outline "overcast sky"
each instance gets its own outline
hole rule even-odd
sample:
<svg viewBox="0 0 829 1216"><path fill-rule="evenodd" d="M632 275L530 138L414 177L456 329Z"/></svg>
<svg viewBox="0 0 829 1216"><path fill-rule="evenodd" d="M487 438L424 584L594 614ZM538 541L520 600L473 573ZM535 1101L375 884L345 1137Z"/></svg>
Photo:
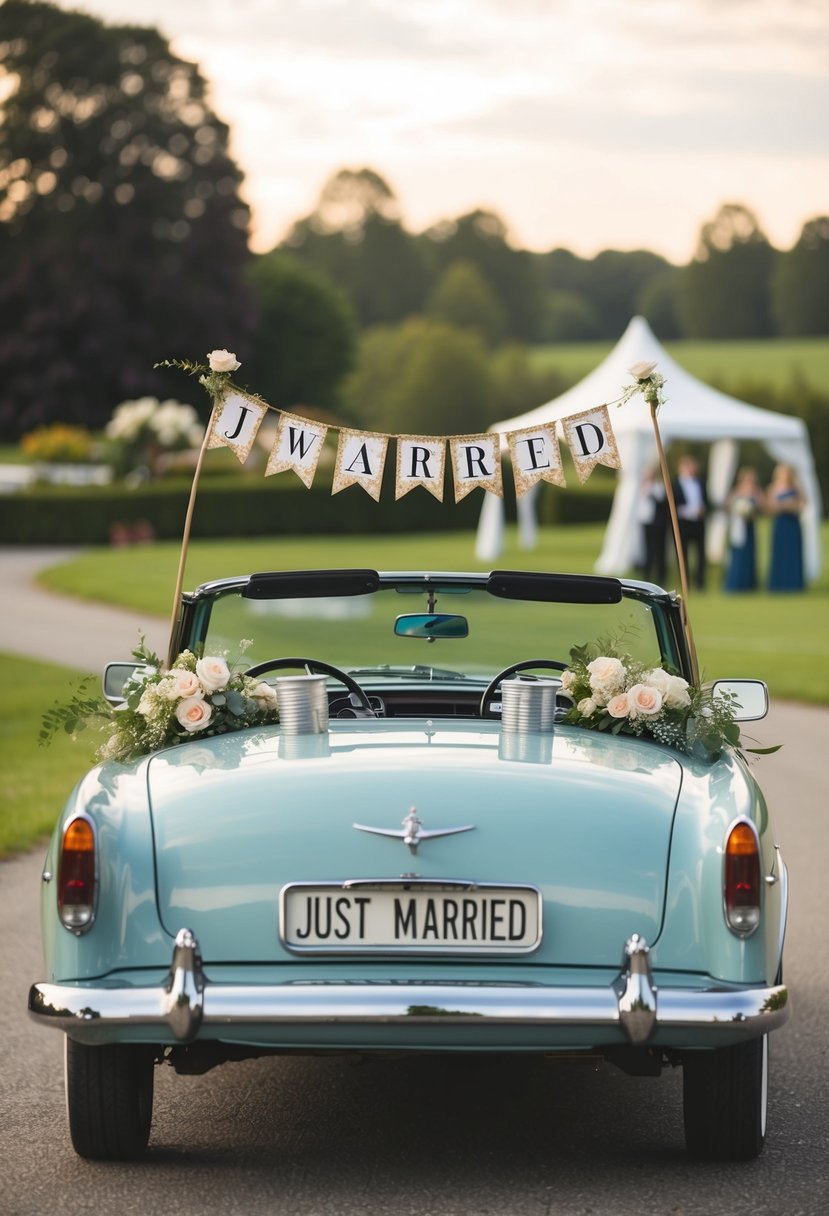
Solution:
<svg viewBox="0 0 829 1216"><path fill-rule="evenodd" d="M254 212L254 246L267 250L283 236L292 220L310 211L325 180L338 168L370 166L387 178L401 201L405 223L414 230L481 205L500 212L518 244L541 250L563 245L588 256L603 248L652 248L679 262L691 256L699 227L725 201L743 201L755 210L768 237L782 249L793 244L804 220L829 211L829 0L139 0L59 0L64 8L81 8L112 23L156 24L180 56L197 61L212 87L213 108L232 128L232 150L246 176L245 195Z"/></svg>

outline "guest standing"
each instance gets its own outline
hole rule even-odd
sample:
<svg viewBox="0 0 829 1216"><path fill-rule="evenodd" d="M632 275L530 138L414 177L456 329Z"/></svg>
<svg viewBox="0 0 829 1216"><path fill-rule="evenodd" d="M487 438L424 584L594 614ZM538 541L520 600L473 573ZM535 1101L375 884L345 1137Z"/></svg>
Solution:
<svg viewBox="0 0 829 1216"><path fill-rule="evenodd" d="M643 554L640 569L641 578L645 581L652 581L663 587L666 582L666 542L668 519L668 509L665 489L659 470L649 469L643 479L638 517L642 527Z"/></svg>
<svg viewBox="0 0 829 1216"><path fill-rule="evenodd" d="M770 567L768 581L768 590L774 592L795 592L804 590L803 545L800 513L805 505L805 500L798 486L791 465L781 464L774 469L772 480L766 495L767 508L773 517Z"/></svg>
<svg viewBox="0 0 829 1216"><path fill-rule="evenodd" d="M755 518L763 511L764 498L755 469L747 467L740 470L733 489L727 500L729 527L729 555L724 590L728 592L742 592L755 590L757 586L755 528Z"/></svg>
<svg viewBox="0 0 829 1216"><path fill-rule="evenodd" d="M704 589L706 577L705 531L706 515L708 506L705 486L699 474L699 464L693 456L687 455L679 460L677 477L673 487L676 502L682 548L689 580L691 576L691 553L694 557L695 574L694 583L700 589Z"/></svg>

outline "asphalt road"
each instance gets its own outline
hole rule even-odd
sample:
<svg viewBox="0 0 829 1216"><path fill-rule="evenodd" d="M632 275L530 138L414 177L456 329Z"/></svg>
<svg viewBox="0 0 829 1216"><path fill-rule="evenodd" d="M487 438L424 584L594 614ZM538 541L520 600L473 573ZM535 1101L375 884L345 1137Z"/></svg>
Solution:
<svg viewBox="0 0 829 1216"><path fill-rule="evenodd" d="M24 1011L29 982L41 976L37 907L41 853L0 865L0 964L5 981L0 992L0 1025L4 1046L0 1067L0 1212L5 1216L100 1214L236 1214L480 1216L492 1213L581 1216L706 1215L755 1216L823 1216L829 1209L829 1104L826 1097L829 1036L825 890L829 842L823 771L829 736L829 712L783 705L755 733L765 741L783 741L783 752L759 762L759 775L776 814L778 839L791 872L791 901L785 975L793 994L793 1018L772 1039L769 1137L759 1161L739 1166L698 1165L683 1152L680 1074L636 1080L615 1071L529 1059L387 1059L356 1065L340 1059L270 1059L225 1066L203 1077L185 1078L159 1069L151 1148L141 1165L92 1164L75 1157L64 1126L61 1037L30 1022Z"/></svg>

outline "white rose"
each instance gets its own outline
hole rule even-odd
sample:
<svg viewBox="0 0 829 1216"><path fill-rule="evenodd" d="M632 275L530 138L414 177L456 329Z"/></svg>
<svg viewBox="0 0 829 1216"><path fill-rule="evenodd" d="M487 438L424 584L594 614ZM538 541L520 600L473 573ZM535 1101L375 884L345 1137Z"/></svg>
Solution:
<svg viewBox="0 0 829 1216"><path fill-rule="evenodd" d="M688 682L679 676L668 676L668 687L663 696L665 707L673 709L680 709L690 707L690 696L688 692Z"/></svg>
<svg viewBox="0 0 829 1216"><path fill-rule="evenodd" d="M203 688L208 692L218 691L226 687L230 677L230 673L225 658L213 656L206 656L196 662L196 673Z"/></svg>
<svg viewBox="0 0 829 1216"><path fill-rule="evenodd" d="M646 684L636 684L629 689L627 695L637 715L648 716L653 716L661 712L663 699L661 692L654 687Z"/></svg>
<svg viewBox="0 0 829 1216"><path fill-rule="evenodd" d="M656 366L656 362L638 362L629 368L629 374L638 381L646 380L651 376Z"/></svg>
<svg viewBox="0 0 829 1216"><path fill-rule="evenodd" d="M601 656L587 665L591 690L595 698L601 701L605 701L623 690L626 673L624 665L619 659L605 656Z"/></svg>
<svg viewBox="0 0 829 1216"><path fill-rule="evenodd" d="M199 695L201 691L199 679L195 673L183 668L172 668L166 678L171 687L170 699L187 698Z"/></svg>
<svg viewBox="0 0 829 1216"><path fill-rule="evenodd" d="M571 691L576 681L576 675L571 669L565 669L561 675L561 687L563 691L567 692Z"/></svg>
<svg viewBox="0 0 829 1216"><path fill-rule="evenodd" d="M599 707L594 698L585 698L578 703L577 708L579 713L586 717L593 716Z"/></svg>
<svg viewBox="0 0 829 1216"><path fill-rule="evenodd" d="M258 683L251 691L251 696L259 702L260 710L269 711L277 710L277 699L276 690L269 684L263 681Z"/></svg>
<svg viewBox="0 0 829 1216"><path fill-rule="evenodd" d="M611 717L619 719L635 716L635 709L631 702L627 693L620 693L609 700L606 707L608 713Z"/></svg>
<svg viewBox="0 0 829 1216"><path fill-rule="evenodd" d="M234 354L222 348L211 351L208 356L209 365L212 372L232 372L237 370L241 366Z"/></svg>
<svg viewBox="0 0 829 1216"><path fill-rule="evenodd" d="M195 732L203 729L208 725L212 715L212 706L201 696L194 696L182 700L178 705L175 712L178 722L189 732Z"/></svg>
<svg viewBox="0 0 829 1216"><path fill-rule="evenodd" d="M155 705L158 699L158 685L149 685L144 691L141 697L136 711L144 716L150 716L155 709Z"/></svg>

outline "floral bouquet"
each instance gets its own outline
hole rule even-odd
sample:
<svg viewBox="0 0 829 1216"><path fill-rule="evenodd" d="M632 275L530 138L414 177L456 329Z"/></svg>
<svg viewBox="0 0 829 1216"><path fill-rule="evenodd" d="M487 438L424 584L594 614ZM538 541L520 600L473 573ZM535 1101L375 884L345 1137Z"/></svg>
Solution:
<svg viewBox="0 0 829 1216"><path fill-rule="evenodd" d="M660 667L650 668L625 653L616 654L611 646L598 655L593 647L584 646L571 649L571 666L562 673L562 690L572 698L574 704L562 720L567 723L615 734L648 735L682 752L699 751L716 757L727 743L736 747L740 745L740 731L735 719L736 702L732 695L720 691L714 698L709 691L690 684L683 678Z"/></svg>
<svg viewBox="0 0 829 1216"><path fill-rule="evenodd" d="M125 704L115 709L100 698L85 697L82 687L67 706L58 706L45 713L39 741L46 744L60 727L72 735L96 721L110 733L98 752L98 759L127 762L157 750L190 740L278 721L276 693L271 685L248 676L242 670L229 667L225 656L199 656L185 649L167 671L163 668L157 655L147 650L143 639L132 654L141 665L124 686ZM240 655L251 643L240 643Z"/></svg>

